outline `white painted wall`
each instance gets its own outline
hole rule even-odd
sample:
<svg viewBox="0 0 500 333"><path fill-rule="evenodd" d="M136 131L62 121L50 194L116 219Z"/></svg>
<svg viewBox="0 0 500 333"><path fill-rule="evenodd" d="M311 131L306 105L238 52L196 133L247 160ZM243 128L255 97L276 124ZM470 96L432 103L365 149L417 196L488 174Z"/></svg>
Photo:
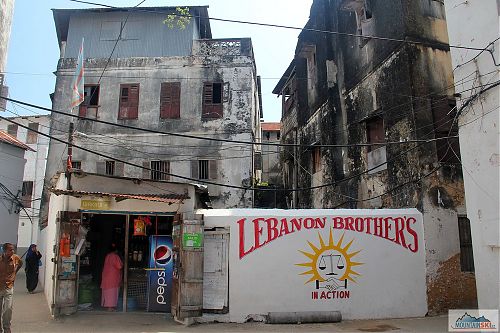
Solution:
<svg viewBox="0 0 500 333"><path fill-rule="evenodd" d="M0 141L0 183L6 187L8 191L19 198L22 188L22 179L23 171L26 160L24 159L25 151L23 148ZM17 234L19 213L17 201L13 199L9 198L9 196L4 190L0 188L0 244L7 242L17 245Z"/></svg>
<svg viewBox="0 0 500 333"><path fill-rule="evenodd" d="M24 169L23 181L33 181L33 193L32 197L33 201L31 207L22 212L19 216L18 241L18 252L22 254L26 251L30 244L38 242L39 226L39 218L38 214L40 206L40 200L35 200L41 197L43 187L48 148L49 139L41 135L37 135L37 142L32 144L27 144L27 129L18 126L17 138L35 151L26 151L25 155L26 163ZM30 123L39 123L38 131L48 134L50 125L50 119L48 115L46 116L33 116L13 117L11 119L26 126ZM6 131L10 122L6 120L0 120L0 130Z"/></svg>
<svg viewBox="0 0 500 333"><path fill-rule="evenodd" d="M500 274L499 183L500 149L499 122L500 90L498 86L484 93L464 108L459 117L459 127L460 145L466 197L467 215L470 220L473 246L476 282L479 308L488 309L500 309ZM497 0L447 0L445 2L450 44L480 48L484 48L494 41L490 47L493 51L494 60L490 53L470 50L451 48L455 79L455 91L461 94L458 104L459 111L469 98L489 85L500 80L500 67L494 66L500 64L499 20L500 4Z"/></svg>
<svg viewBox="0 0 500 333"><path fill-rule="evenodd" d="M231 209L227 210L198 210L198 214L204 214L205 228L226 227L230 228L229 261L229 321L242 322L251 318L260 319L269 312L304 311L341 311L343 319L412 317L423 316L427 313L425 254L422 215L415 209L393 210L286 210ZM408 248L387 239L358 231L334 229L334 218L350 217L371 217L399 217L410 218L410 227L417 237L418 249L413 248L415 241L410 231L402 231ZM254 218L272 218L289 220L308 217L325 219L325 226L311 229L303 228L287 234L282 230L283 235L248 253L257 240L261 243L274 234L273 227L269 229L263 219L257 222L258 237L256 236ZM325 271L343 275L348 268L359 274L348 273L356 282L348 281L347 289L338 288L336 292L349 292L349 298L320 299L323 291L325 297L332 296L324 281L318 290L314 281L307 283L313 272L326 279ZM363 265L353 265L344 257L344 269L338 268L335 262L340 257L332 257L333 265L325 255L326 267L321 271L321 255L340 254L329 249L329 237L331 229L335 246L343 236L340 247L353 262L359 262ZM389 219L389 237L394 238L395 224ZM313 294L318 291L318 299L313 299ZM296 264L312 264L309 268ZM303 253L315 254L313 259ZM242 238L240 225L244 225ZM279 233L281 222L277 226Z"/></svg>

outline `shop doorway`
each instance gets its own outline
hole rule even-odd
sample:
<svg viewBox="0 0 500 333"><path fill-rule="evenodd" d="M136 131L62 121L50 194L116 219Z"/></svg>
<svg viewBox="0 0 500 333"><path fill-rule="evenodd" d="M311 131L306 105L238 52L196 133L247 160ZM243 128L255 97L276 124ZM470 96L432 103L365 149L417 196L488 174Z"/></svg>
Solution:
<svg viewBox="0 0 500 333"><path fill-rule="evenodd" d="M123 263L122 282L118 298L117 311L160 311L151 306L152 297L149 293L154 286L150 283L152 273L164 270L151 264L157 262L150 259L157 247L155 243L162 237L155 237L159 235L168 237L172 235L173 216L157 214L120 214L104 212L83 212L81 224L87 231L84 247L79 259L78 298L78 310L102 310L101 303L102 294L100 289L104 260L113 243ZM170 311L169 305L165 312Z"/></svg>

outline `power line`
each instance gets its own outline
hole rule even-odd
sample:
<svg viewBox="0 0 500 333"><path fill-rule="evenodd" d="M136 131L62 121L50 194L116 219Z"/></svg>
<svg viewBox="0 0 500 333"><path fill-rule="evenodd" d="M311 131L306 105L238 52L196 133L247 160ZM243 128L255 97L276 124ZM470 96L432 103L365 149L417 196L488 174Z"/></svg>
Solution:
<svg viewBox="0 0 500 333"><path fill-rule="evenodd" d="M306 147L310 148L314 147L335 148L343 148L357 146L365 147L370 146L376 146L393 145L422 142L427 143L440 139L417 139L413 140L397 141L378 143L339 144L312 145L280 143L260 142L261 143L238 140L234 140L214 138L209 138L186 134L175 133L137 127L123 124L119 124L101 120L84 117L60 111L52 110L47 108L24 102L6 97L0 96L1 98L11 102L27 106L68 116L82 120L86 120L113 126L125 128L140 131L158 134L163 134L171 136L178 137L200 140L241 144L267 146L294 147Z"/></svg>
<svg viewBox="0 0 500 333"><path fill-rule="evenodd" d="M359 174L350 176L332 183L319 185L306 188L284 189L270 189L239 186L228 184L224 184L192 178L153 169L126 161L115 158L111 156L94 151L80 146L74 145L74 147L90 153L96 155L112 160L116 161L145 170L152 171L162 174L194 182L218 186L231 188L245 190L277 191L275 190L284 191L298 191L315 189L335 185L360 176L361 175L377 168L400 157L410 151L421 146L425 143L420 143L409 149L404 151L391 159ZM31 130L43 136L45 136L62 143L67 144L68 142L37 130ZM24 128L28 128L28 127L0 115L0 118L8 121Z"/></svg>
<svg viewBox="0 0 500 333"><path fill-rule="evenodd" d="M371 39L385 41L390 41L411 44L429 46L445 45L451 48L463 49L479 51L484 51L486 48L479 48L447 44L401 39L369 35L362 35L336 31L332 31L302 27L298 27L248 21L227 19L210 17L204 17L197 15L187 15L176 13L172 13L172 9L158 10L150 10L137 7L117 7L99 3L76 0L67 0L71 2L93 5L114 9L125 9L129 11L134 11L154 13L168 13L177 17L198 18L208 19L214 21L218 21L232 23L244 24L277 28L296 30L344 36L367 39ZM488 44L487 48L491 44Z"/></svg>

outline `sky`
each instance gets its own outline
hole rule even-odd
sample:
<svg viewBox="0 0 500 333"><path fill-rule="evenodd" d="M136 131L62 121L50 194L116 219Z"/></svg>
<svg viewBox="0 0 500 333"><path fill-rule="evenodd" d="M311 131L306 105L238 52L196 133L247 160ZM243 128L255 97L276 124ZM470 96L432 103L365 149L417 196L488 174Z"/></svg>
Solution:
<svg viewBox="0 0 500 333"><path fill-rule="evenodd" d="M59 50L51 8L87 8L95 6L74 3L67 0L15 0L14 15L10 40L5 82L9 87L9 97L44 107L51 108L49 94L54 91L55 77L53 73L56 69L59 56ZM262 78L262 86L264 121L279 121L281 116L281 103L279 98L271 92L293 58L299 30L275 28L215 21L211 21L212 33L213 38L251 38L256 59L257 72ZM208 5L209 17L303 27L307 21L312 0L255 0L251 1L215 0L200 1L196 0L147 0L140 6L173 6ZM95 0L90 2L103 3L113 6L130 7L137 5L139 0ZM7 108L22 115L31 115L44 112L36 109L31 112L11 104Z"/></svg>

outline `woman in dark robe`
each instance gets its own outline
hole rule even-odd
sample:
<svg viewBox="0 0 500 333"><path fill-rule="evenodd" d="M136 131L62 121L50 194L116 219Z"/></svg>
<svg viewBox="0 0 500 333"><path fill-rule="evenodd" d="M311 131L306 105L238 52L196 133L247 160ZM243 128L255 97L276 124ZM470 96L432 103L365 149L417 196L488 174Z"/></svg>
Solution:
<svg viewBox="0 0 500 333"><path fill-rule="evenodd" d="M26 257L26 263L25 267L26 275L26 286L29 293L33 293L36 288L38 283L39 267L39 263L42 256L38 250L36 244L31 244L27 252Z"/></svg>

